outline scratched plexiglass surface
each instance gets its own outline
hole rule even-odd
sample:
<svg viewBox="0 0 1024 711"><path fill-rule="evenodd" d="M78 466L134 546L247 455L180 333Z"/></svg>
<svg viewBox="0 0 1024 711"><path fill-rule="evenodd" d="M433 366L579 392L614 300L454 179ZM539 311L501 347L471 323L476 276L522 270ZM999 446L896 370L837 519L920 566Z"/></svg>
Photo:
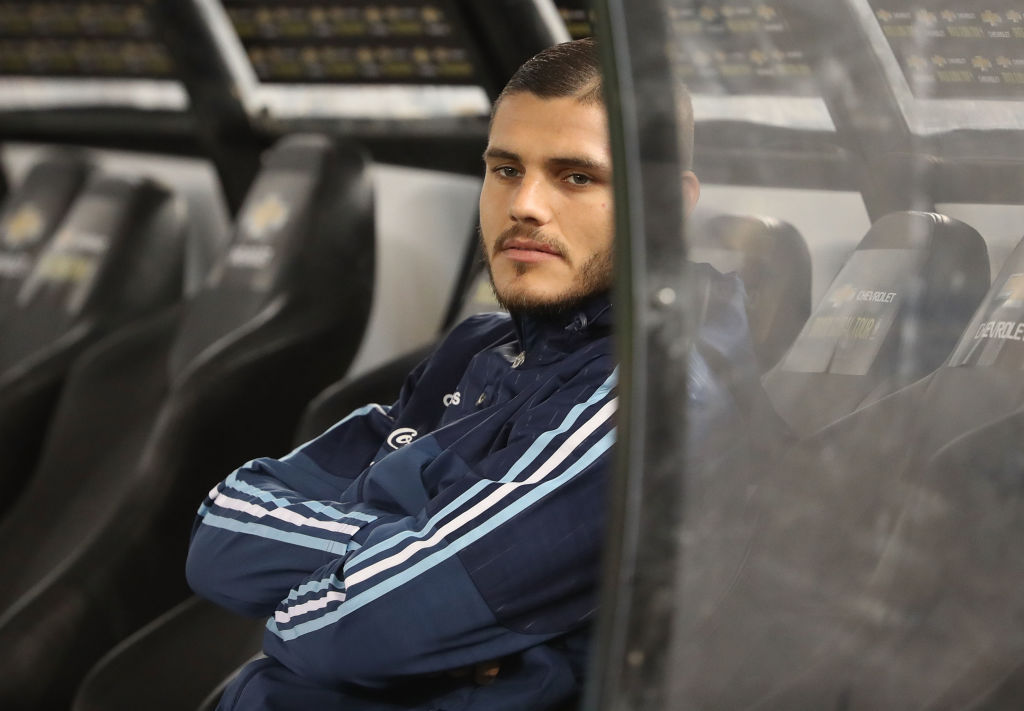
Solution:
<svg viewBox="0 0 1024 711"><path fill-rule="evenodd" d="M670 0L626 5L625 14L658 5L669 26L673 75L665 77L665 91L689 86L696 119L695 170L703 189L685 230L690 259L722 271L695 321L694 355L679 364L689 369L686 437L650 446L687 446L677 525L671 635L664 662L665 708L737 710L1015 709L1024 704L1024 351L1024 140L1024 20L1019 2L952 0ZM651 375L647 417L658 412L658 375ZM648 519L641 530L638 551L660 524Z"/></svg>

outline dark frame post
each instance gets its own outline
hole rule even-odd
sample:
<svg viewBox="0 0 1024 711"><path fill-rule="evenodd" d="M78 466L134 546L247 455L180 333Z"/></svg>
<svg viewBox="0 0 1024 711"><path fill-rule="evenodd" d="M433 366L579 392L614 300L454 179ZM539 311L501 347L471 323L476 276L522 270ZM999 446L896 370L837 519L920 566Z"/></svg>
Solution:
<svg viewBox="0 0 1024 711"><path fill-rule="evenodd" d="M673 613L673 590L683 494L686 399L686 355L689 343L683 234L682 173L669 47L671 39L667 13L661 0L629 0L627 13L625 0L602 0L598 4L598 38L602 47L614 166L616 210L616 344L620 366L618 436L609 502L609 522L600 618L592 652L590 680L584 709L665 709L666 663Z"/></svg>

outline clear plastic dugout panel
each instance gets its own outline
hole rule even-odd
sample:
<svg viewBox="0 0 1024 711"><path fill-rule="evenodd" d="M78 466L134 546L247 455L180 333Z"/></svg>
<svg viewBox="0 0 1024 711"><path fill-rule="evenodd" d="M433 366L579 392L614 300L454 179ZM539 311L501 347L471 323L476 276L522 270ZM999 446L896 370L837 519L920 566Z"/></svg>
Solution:
<svg viewBox="0 0 1024 711"><path fill-rule="evenodd" d="M1007 0L606 0L593 23L606 60L617 187L619 345L622 367L617 465L602 612L587 708L792 711L907 709L993 711L1024 707L1024 169L1024 7ZM691 95L696 128L693 169L704 190L692 211L686 203L685 95Z"/></svg>

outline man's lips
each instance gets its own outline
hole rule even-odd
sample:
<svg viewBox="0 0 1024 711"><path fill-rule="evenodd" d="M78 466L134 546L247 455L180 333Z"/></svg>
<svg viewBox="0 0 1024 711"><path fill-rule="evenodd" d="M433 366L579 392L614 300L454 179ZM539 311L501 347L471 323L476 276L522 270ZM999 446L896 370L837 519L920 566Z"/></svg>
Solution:
<svg viewBox="0 0 1024 711"><path fill-rule="evenodd" d="M514 261L531 263L563 258L560 250L549 244L526 238L513 238L502 245L501 254Z"/></svg>

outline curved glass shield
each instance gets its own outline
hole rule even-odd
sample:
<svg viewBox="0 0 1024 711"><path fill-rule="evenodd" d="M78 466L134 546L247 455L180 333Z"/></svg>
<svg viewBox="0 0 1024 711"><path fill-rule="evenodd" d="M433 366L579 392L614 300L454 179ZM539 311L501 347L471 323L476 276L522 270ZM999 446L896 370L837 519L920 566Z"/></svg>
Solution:
<svg viewBox="0 0 1024 711"><path fill-rule="evenodd" d="M950 0L608 0L600 4L594 30L604 45L616 166L622 411L604 601L588 707L606 709L755 709L759 711L916 709L1019 709L1024 698L1024 339L1024 11L1017 2Z"/></svg>

